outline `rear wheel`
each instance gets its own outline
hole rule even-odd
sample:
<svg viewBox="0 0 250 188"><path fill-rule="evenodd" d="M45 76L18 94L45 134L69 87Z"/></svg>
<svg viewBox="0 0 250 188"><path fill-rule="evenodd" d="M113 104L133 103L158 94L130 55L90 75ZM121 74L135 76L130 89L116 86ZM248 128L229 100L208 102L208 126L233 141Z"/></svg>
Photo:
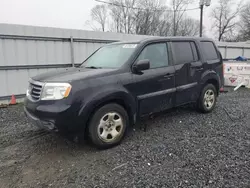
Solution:
<svg viewBox="0 0 250 188"><path fill-rule="evenodd" d="M124 136L128 126L129 120L127 113L124 108L117 104L113 103L114 104L108 104L100 108L96 111L92 117L88 129L89 127L89 135L90 139L95 146L99 148L109 148L119 144L122 140Z"/></svg>
<svg viewBox="0 0 250 188"><path fill-rule="evenodd" d="M204 113L208 113L212 111L215 107L217 100L217 92L215 86L212 84L207 84L203 89L200 96L198 103L198 107L200 111Z"/></svg>

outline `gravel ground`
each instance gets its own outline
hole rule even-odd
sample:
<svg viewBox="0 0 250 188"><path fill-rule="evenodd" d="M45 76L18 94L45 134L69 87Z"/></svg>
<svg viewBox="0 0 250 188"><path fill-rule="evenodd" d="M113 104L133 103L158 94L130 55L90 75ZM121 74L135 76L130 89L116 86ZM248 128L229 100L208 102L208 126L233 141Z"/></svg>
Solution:
<svg viewBox="0 0 250 188"><path fill-rule="evenodd" d="M45 187L73 187L106 187L110 188L117 187L195 187L250 187L250 90L241 89L236 92L231 92L221 95L216 109L211 114L200 114L190 107L180 108L158 115L152 119L144 120L141 124L147 124L147 129L145 133L138 124L125 139L121 145L108 150L99 151L85 144L81 146L70 142L58 136L39 129L29 123L25 117L21 105L0 109L0 188L14 187L23 188L34 187L38 188Z"/></svg>

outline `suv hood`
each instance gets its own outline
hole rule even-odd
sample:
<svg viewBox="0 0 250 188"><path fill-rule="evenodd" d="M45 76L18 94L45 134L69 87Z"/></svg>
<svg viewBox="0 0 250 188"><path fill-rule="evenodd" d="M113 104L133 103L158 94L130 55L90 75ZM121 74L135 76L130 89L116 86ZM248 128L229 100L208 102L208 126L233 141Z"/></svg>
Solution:
<svg viewBox="0 0 250 188"><path fill-rule="evenodd" d="M94 76L102 76L108 73L116 71L116 69L100 69L82 68L67 68L60 70L52 71L45 73L40 74L32 78L34 80L44 82L69 82L75 80L79 80L87 78Z"/></svg>

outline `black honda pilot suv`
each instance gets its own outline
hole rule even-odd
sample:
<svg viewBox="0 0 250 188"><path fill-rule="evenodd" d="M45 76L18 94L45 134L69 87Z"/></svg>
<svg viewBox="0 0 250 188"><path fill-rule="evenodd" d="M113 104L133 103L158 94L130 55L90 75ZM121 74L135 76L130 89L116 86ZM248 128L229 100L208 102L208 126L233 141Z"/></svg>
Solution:
<svg viewBox="0 0 250 188"><path fill-rule="evenodd" d="M212 40L205 38L198 38L176 37L170 38L156 37L152 37L141 41L129 42L118 42L105 45L96 51L85 60L80 66L73 68L68 68L42 74L34 77L30 79L25 101L25 105L24 109L25 113L30 120L40 127L50 130L73 135L84 136L89 139L97 148L108 148L118 144L122 141L128 127L133 125L140 117L182 105L190 103L196 104L198 109L204 113L211 112L215 107L220 88L223 86L223 66L222 57L218 49Z"/></svg>

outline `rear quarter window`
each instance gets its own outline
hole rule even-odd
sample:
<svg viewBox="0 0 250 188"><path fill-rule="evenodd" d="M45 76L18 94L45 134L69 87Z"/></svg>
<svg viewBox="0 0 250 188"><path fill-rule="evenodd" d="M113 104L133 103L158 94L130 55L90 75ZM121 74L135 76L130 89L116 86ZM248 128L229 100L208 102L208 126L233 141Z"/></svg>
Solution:
<svg viewBox="0 0 250 188"><path fill-rule="evenodd" d="M215 60L219 58L217 51L213 43L208 41L203 41L205 42L201 42L201 44L204 54L205 59L209 61L210 60Z"/></svg>

